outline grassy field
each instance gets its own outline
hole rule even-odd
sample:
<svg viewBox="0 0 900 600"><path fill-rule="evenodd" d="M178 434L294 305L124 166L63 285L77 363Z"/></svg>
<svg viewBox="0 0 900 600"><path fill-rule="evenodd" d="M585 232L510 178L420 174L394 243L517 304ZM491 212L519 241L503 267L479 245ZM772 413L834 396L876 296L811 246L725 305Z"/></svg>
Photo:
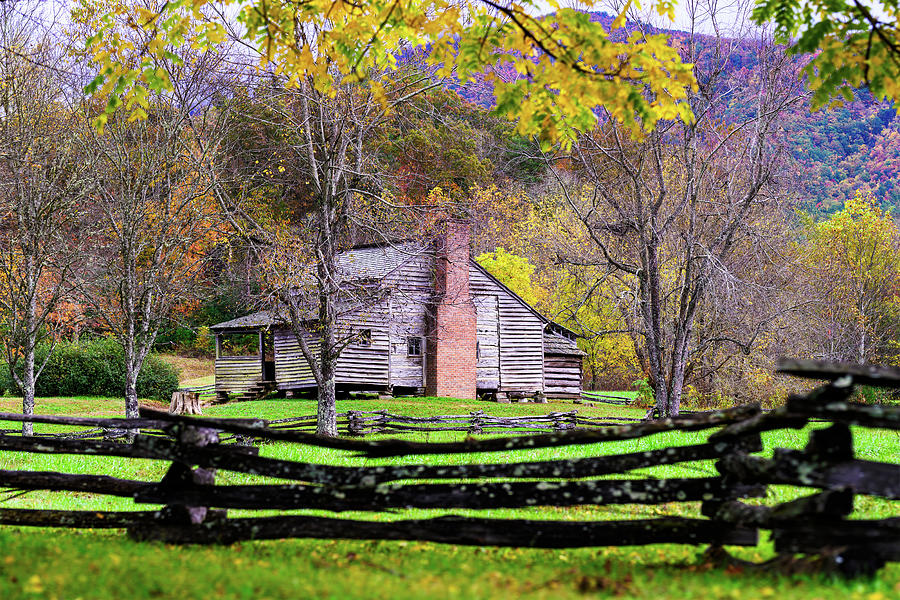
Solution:
<svg viewBox="0 0 900 600"><path fill-rule="evenodd" d="M891 565L872 580L846 581L823 575L799 574L791 577L733 567L725 569L705 563L696 547L679 545L563 550L472 548L426 543L294 540L244 543L226 548L195 548L131 542L120 532L80 532L0 527L0 598L114 598L118 597L333 598L482 598L504 596L543 598L605 597L652 598L855 598L872 600L900 598L900 565ZM339 402L338 411L385 409L407 415L459 414L478 409L494 415L544 414L552 410L573 410L592 416L640 416L641 410L605 405L545 404L504 404L428 399L397 399L392 401L350 400ZM167 465L158 461L0 453L0 469L56 470L77 473L104 473L127 478L160 479ZM696 502L653 507L627 506L454 512L482 516L563 520L645 518L666 515L697 516L700 507ZM586 447L484 454L466 457L466 461L499 462L619 453L692 443L704 439L702 433L662 433L648 438ZM4 507L124 510L138 508L131 501L76 493L33 492L1 501ZM207 415L278 418L315 413L314 401L270 400L208 407ZM37 413L120 415L122 401L94 398L38 399ZM899 434L856 428L854 434L858 457L900 463ZM380 461L351 458L343 452L269 443L262 448L262 455L331 464L372 465ZM638 475L695 477L715 473L711 460L642 470ZM896 504L868 497L857 497L854 518L880 518L897 515ZM765 434L766 448L803 446L809 431L784 431ZM447 513L434 510L407 510L374 516L347 512L343 517L380 519L425 518ZM733 549L736 556L757 561L772 557L772 545L765 539L757 548ZM766 504L804 494L796 488L772 486ZM220 471L219 482L232 483L272 481ZM464 461L459 456L422 457L421 462L449 464ZM1 398L0 411L20 411L16 399ZM455 434L430 434L430 441L453 439Z"/></svg>
<svg viewBox="0 0 900 600"><path fill-rule="evenodd" d="M160 358L174 367L178 371L180 384L183 386L202 386L214 383L214 360L206 358L187 357L174 354L159 354Z"/></svg>

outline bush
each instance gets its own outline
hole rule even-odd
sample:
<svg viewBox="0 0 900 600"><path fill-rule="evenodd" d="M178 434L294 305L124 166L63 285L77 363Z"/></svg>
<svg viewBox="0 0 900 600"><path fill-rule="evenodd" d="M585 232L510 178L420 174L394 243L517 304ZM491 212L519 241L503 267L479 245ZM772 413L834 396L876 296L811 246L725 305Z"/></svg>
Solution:
<svg viewBox="0 0 900 600"><path fill-rule="evenodd" d="M857 388L852 401L860 402L871 405L896 405L900 400L900 391L896 390L882 388L869 386L861 386Z"/></svg>
<svg viewBox="0 0 900 600"><path fill-rule="evenodd" d="M648 379L644 378L633 381L632 387L637 393L634 400L634 405L640 407L648 408L655 405L655 392Z"/></svg>
<svg viewBox="0 0 900 600"><path fill-rule="evenodd" d="M116 341L108 338L82 343L61 343L56 346L36 385L36 395L45 397L88 396L124 397L125 383L125 368L124 351ZM145 361L137 382L138 397L162 400L167 400L178 387L178 372L155 354L150 354ZM0 389L13 393L18 393L9 375L7 364L0 364ZM37 353L37 362L41 365L49 350L49 346L41 346Z"/></svg>

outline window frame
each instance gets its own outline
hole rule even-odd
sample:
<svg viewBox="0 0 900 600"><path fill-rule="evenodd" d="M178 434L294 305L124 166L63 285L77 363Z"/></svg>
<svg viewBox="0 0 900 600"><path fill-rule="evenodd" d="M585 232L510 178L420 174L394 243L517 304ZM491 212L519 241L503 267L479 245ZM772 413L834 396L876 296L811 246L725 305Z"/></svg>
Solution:
<svg viewBox="0 0 900 600"><path fill-rule="evenodd" d="M418 336L407 336L406 343L407 341L407 357L422 357L423 355L422 338ZM413 354L411 346L414 342L417 347L418 352Z"/></svg>

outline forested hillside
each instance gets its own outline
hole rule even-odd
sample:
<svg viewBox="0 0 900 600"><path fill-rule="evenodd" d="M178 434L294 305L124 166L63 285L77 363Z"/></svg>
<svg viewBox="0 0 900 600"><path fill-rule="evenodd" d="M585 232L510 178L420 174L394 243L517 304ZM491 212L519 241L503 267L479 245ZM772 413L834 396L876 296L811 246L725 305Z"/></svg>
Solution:
<svg viewBox="0 0 900 600"><path fill-rule="evenodd" d="M783 115L787 121L783 143L790 157L785 169L794 175L783 180L794 194L797 207L818 217L822 217L837 211L859 190L872 193L883 208L893 208L896 214L900 214L900 185L896 182L900 171L900 126L893 103L876 101L866 90L857 90L854 100L835 107L811 112L809 100L794 106ZM730 46L725 68L733 74L742 71L752 71L758 63L753 42L739 41ZM493 106L494 99L489 82L482 79L467 84L450 86L466 100L486 111ZM742 95L744 90L734 89L729 109L733 121L746 115L748 98ZM513 79L517 76L511 65L498 63L490 70L502 78ZM681 42L689 35L684 31L648 28L653 32L662 32ZM593 13L591 18L609 28L614 17L605 13ZM803 56L792 59L799 65L807 62ZM626 30L637 28L633 25Z"/></svg>

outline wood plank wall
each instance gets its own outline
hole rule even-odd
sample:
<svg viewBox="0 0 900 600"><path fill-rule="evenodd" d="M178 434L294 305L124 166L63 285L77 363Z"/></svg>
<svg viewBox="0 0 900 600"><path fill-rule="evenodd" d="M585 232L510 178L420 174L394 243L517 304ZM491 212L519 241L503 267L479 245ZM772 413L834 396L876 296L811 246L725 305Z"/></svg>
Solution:
<svg viewBox="0 0 900 600"><path fill-rule="evenodd" d="M310 367L304 356L293 332L288 329L280 328L273 331L275 354L275 376L278 388L283 390L315 387L315 381ZM304 336L311 348L315 348L319 342L308 333Z"/></svg>
<svg viewBox="0 0 900 600"><path fill-rule="evenodd" d="M352 343L343 350L336 366L336 383L363 384L370 384L377 387L387 387L389 383L389 328L390 322L387 316L387 303L382 303L376 306L355 311L344 320L344 328L341 335L355 334L364 329L371 330L371 345L364 346L357 342ZM310 367L303 354L293 332L286 328L279 328L274 331L276 381L279 389L287 390L309 388L316 384ZM319 338L307 333L306 338L311 348L317 351L319 344Z"/></svg>
<svg viewBox="0 0 900 600"><path fill-rule="evenodd" d="M215 362L215 391L237 392L249 390L263 378L262 366L260 356L219 356Z"/></svg>
<svg viewBox="0 0 900 600"><path fill-rule="evenodd" d="M477 375L477 388L484 390L500 390L500 349L499 326L499 304L497 295L475 295L473 299L476 310L476 325L479 355L476 367Z"/></svg>
<svg viewBox="0 0 900 600"><path fill-rule="evenodd" d="M395 386L417 388L425 386L424 372L427 328L426 315L427 307L432 295L428 292L399 289L392 294L391 301L390 324L391 349L390 364L390 383ZM408 356L408 340L412 336L420 339L421 356Z"/></svg>
<svg viewBox="0 0 900 600"><path fill-rule="evenodd" d="M375 306L365 307L353 311L343 319L346 334L353 334L363 329L369 329L371 333L371 345L363 346L355 341L345 348L338 360L335 380L340 383L386 387L390 384L390 324L388 302L384 301Z"/></svg>
<svg viewBox="0 0 900 600"><path fill-rule="evenodd" d="M580 398L582 389L581 385L582 371L582 356L545 355L544 365L545 394L552 398Z"/></svg>
<svg viewBox="0 0 900 600"><path fill-rule="evenodd" d="M494 296L497 298L499 317L499 353L500 391L513 391L532 392L543 390L543 322L525 305L484 274L479 268L470 265L470 286L474 297Z"/></svg>

